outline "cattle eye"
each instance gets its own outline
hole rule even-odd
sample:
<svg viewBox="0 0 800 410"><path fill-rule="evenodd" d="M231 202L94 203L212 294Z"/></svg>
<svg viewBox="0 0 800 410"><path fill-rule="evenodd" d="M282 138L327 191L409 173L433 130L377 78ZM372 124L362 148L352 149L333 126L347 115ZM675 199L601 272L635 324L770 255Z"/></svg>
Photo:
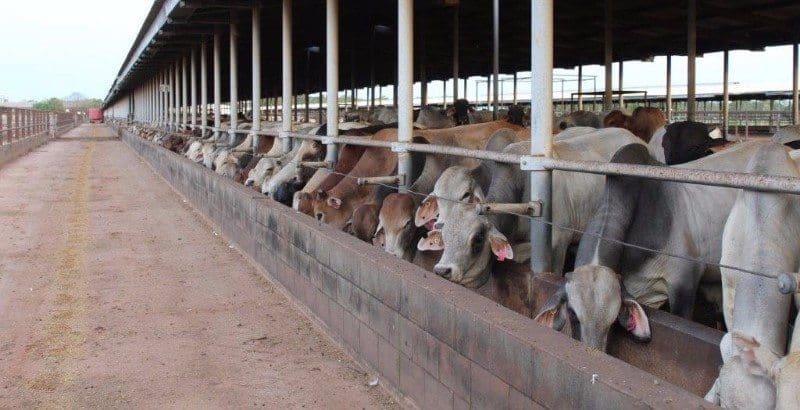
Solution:
<svg viewBox="0 0 800 410"><path fill-rule="evenodd" d="M484 233L482 232L477 232L473 237L471 248L472 254L476 254L480 253L483 249L484 239L485 241Z"/></svg>
<svg viewBox="0 0 800 410"><path fill-rule="evenodd" d="M470 198L471 197L471 193L470 192L466 192L461 198L461 200L466 200Z"/></svg>

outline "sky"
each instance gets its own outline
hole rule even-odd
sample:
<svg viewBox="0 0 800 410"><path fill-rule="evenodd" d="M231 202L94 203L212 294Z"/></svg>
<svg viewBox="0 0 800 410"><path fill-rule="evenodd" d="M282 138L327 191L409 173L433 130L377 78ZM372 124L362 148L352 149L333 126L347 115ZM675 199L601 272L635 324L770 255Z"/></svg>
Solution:
<svg viewBox="0 0 800 410"><path fill-rule="evenodd" d="M39 100L51 97L64 97L74 92L97 98L104 98L136 36L152 4L152 0L32 0L20 1L2 0L4 4L0 22L0 38L4 39L0 48L0 99L6 98L12 101ZM731 51L730 70L731 92L770 90L787 90L791 88L792 51L790 46L768 47L764 52ZM647 91L652 94L664 94L666 57L656 57L654 62L625 62L624 67L624 85L626 90ZM710 53L697 60L697 93L722 92L722 53ZM675 56L673 60L673 94L684 94L686 89L686 57ZM568 80L564 83L565 97L577 89L577 83L569 81L578 71L557 69L555 73L554 97L560 97L561 78ZM593 89L593 82L589 76L596 75L598 89L602 89L604 71L602 66L586 66L584 70L584 90ZM470 79L467 99L475 100L477 85L478 99L486 98L486 84ZM442 98L442 82L434 82L429 87L429 97L433 103ZM528 99L530 86L524 80L519 83L520 98ZM511 83L507 81L502 88L506 96L510 99ZM613 73L614 88L617 89L617 63ZM386 99L391 99L391 88L382 93ZM419 88L418 84L414 93L418 96ZM448 86L448 94L452 93L452 86Z"/></svg>
<svg viewBox="0 0 800 410"><path fill-rule="evenodd" d="M22 1L0 0L0 55L0 99L6 98L12 101L39 100L54 97L64 98L75 91L90 97L104 98L135 38L152 4L152 0L26 0Z"/></svg>

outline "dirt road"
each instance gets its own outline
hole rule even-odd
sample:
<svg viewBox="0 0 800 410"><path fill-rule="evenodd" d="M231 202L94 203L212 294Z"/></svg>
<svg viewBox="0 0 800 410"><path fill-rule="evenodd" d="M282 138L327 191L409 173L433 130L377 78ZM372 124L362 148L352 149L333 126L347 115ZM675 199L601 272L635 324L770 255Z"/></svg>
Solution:
<svg viewBox="0 0 800 410"><path fill-rule="evenodd" d="M230 246L128 148L103 125L85 125L0 169L0 407L188 407L381 408L398 406L381 387L368 387L369 376L327 338Z"/></svg>

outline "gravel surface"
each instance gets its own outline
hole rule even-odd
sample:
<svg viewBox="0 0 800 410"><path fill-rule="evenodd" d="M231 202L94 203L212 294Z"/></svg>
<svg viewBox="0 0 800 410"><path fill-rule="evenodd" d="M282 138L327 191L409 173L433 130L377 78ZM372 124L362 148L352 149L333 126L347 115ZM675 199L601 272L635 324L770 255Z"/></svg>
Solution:
<svg viewBox="0 0 800 410"><path fill-rule="evenodd" d="M348 357L232 247L138 157L103 125L85 125L0 169L0 407L178 407L395 408L399 406L381 386L369 387L370 375Z"/></svg>

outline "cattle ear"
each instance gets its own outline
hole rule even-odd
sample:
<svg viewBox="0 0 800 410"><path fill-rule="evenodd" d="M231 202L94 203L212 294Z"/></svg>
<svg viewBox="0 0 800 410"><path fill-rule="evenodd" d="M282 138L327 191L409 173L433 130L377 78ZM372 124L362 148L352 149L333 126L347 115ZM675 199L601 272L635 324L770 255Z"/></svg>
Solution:
<svg viewBox="0 0 800 410"><path fill-rule="evenodd" d="M340 209L342 204L342 202L340 198L334 197L329 197L327 200L327 204L333 208L336 209Z"/></svg>
<svg viewBox="0 0 800 410"><path fill-rule="evenodd" d="M429 195L423 200L421 204L417 209L415 213L415 225L419 227L423 226L430 221L436 218L438 211L438 203L436 197L432 195Z"/></svg>
<svg viewBox="0 0 800 410"><path fill-rule="evenodd" d="M651 331L648 318L644 310L640 304L631 297L627 296L623 298L618 320L621 326L629 332L636 341L643 342L649 342L651 338Z"/></svg>
<svg viewBox="0 0 800 410"><path fill-rule="evenodd" d="M762 376L769 377L772 372L777 362L780 358L767 347L762 345L753 337L748 335L744 335L738 332L733 332L732 338L743 364L749 373Z"/></svg>
<svg viewBox="0 0 800 410"><path fill-rule="evenodd" d="M376 231L372 238L372 241L373 245L383 247L385 243L385 234L383 229L382 222L379 221Z"/></svg>
<svg viewBox="0 0 800 410"><path fill-rule="evenodd" d="M468 202L471 203L483 203L485 199L485 197L480 186L476 186L473 191L472 195L470 195Z"/></svg>
<svg viewBox="0 0 800 410"><path fill-rule="evenodd" d="M416 248L421 251L438 251L443 249L444 245L443 240L441 235L441 231L435 230L428 232L426 236L420 239Z"/></svg>
<svg viewBox="0 0 800 410"><path fill-rule="evenodd" d="M538 324L549 327L557 331L561 331L566 323L567 316L566 313L567 297L565 288L563 286L550 297L534 319Z"/></svg>
<svg viewBox="0 0 800 410"><path fill-rule="evenodd" d="M494 228L488 237L492 252L496 256L498 261L503 261L507 259L514 259L514 252L506 237L501 233Z"/></svg>

